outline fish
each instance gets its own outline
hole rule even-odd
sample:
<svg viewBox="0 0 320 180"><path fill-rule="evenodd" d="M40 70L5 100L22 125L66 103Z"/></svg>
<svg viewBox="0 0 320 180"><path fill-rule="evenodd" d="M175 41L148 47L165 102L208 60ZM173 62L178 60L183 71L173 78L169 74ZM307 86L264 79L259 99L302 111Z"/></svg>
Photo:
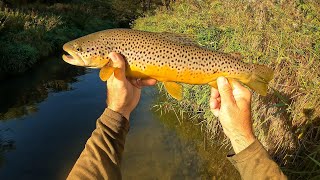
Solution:
<svg viewBox="0 0 320 180"><path fill-rule="evenodd" d="M227 53L215 51L209 49L201 46L188 35L178 34L166 32L152 32L130 29L109 29L90 34L71 41L63 45L63 50L69 53L62 56L63 60L69 64L91 68L101 68L99 75L102 81L107 81L115 69L112 65L112 60L107 56L111 52L119 53L126 59L126 77L133 78L147 79L152 78L163 83L166 90L174 99L181 100L183 97L183 83L187 84L198 85L207 84L213 87L217 88L217 79L220 75L226 77L230 82L236 80L241 82L261 95L266 97L268 84L273 78L273 70L265 65L247 63L243 61L240 53Z"/></svg>

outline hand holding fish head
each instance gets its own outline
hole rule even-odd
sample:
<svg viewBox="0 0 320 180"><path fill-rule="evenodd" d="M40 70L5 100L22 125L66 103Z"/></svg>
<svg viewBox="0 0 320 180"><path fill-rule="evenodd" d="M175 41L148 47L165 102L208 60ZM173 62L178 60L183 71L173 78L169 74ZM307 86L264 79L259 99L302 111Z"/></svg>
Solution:
<svg viewBox="0 0 320 180"><path fill-rule="evenodd" d="M125 61L121 55L113 52L109 54L109 56L113 62L113 66L115 69L113 73L107 81L107 102L108 108L123 115L123 116L129 120L130 115L133 110L137 105L140 99L141 91L142 87L155 85L157 81L154 79L127 79L125 75Z"/></svg>

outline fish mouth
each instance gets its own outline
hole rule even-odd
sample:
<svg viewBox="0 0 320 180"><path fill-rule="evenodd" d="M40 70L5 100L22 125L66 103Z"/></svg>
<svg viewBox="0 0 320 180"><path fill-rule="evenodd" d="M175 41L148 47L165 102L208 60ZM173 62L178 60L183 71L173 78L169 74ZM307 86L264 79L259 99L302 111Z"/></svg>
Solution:
<svg viewBox="0 0 320 180"><path fill-rule="evenodd" d="M63 54L62 59L66 62L73 65L82 66L86 66L85 62L80 55L79 56L76 52L72 51L71 47L67 44L66 43L63 47L63 50L67 52L69 54Z"/></svg>

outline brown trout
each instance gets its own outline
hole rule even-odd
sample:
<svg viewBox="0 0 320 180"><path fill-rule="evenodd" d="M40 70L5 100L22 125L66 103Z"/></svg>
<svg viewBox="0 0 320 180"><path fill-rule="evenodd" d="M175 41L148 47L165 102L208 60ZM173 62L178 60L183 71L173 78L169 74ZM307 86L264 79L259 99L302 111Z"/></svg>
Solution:
<svg viewBox="0 0 320 180"><path fill-rule="evenodd" d="M98 32L76 39L65 44L62 48L70 55L63 55L63 60L70 64L92 68L101 68L100 77L105 82L110 76L114 70L112 62L108 56L109 52L116 52L122 54L127 62L126 73L126 77L139 78L152 78L157 80L163 82L166 89L171 96L179 100L182 100L182 86L180 83L194 84L198 85L203 84L208 84L213 87L217 87L216 80L219 76L224 76L230 80L235 79L243 83L263 96L267 95L267 84L273 77L273 70L263 65L251 64L246 63L241 60L241 55L234 53L229 54L210 50L198 45L186 36L169 33L158 33L127 29L111 29Z"/></svg>

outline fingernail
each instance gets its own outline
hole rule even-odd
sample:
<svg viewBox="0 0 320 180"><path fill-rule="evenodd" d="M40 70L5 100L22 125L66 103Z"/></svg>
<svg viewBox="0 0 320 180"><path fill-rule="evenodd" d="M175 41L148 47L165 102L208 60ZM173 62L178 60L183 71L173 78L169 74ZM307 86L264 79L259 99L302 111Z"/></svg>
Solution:
<svg viewBox="0 0 320 180"><path fill-rule="evenodd" d="M139 78L137 79L136 80L137 83L140 87L141 83L141 79Z"/></svg>
<svg viewBox="0 0 320 180"><path fill-rule="evenodd" d="M218 84L223 85L227 84L227 79L226 78L221 76L222 77L218 77L217 82Z"/></svg>

